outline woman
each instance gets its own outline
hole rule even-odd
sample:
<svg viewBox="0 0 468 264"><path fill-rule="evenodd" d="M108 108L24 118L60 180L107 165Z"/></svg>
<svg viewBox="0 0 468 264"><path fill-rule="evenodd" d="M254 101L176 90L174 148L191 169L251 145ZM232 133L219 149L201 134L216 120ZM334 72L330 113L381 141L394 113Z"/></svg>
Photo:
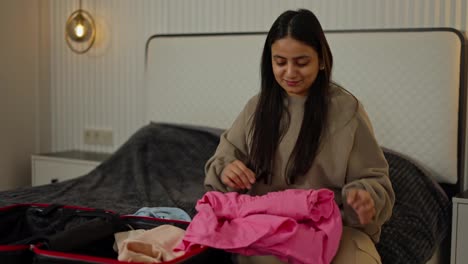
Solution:
<svg viewBox="0 0 468 264"><path fill-rule="evenodd" d="M329 188L335 192L335 200L342 210L344 227L339 249L332 263L382 263L374 244L379 241L381 225L390 218L394 201L394 194L388 175L388 164L374 136L372 127L364 108L355 97L331 81L333 61L331 52L320 23L313 13L307 10L285 11L278 17L269 31L264 47L261 64L261 92L250 100L230 128L222 136L214 156L207 162L205 184L208 189L225 192L232 191L243 191L253 195L262 195L270 192L294 188L309 189ZM239 263L280 263L272 256L238 256Z"/></svg>

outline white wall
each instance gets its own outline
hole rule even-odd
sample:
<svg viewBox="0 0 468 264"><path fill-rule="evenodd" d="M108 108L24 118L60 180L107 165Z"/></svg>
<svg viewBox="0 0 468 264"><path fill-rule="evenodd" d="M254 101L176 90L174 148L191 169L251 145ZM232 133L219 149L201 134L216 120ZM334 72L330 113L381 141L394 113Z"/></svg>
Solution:
<svg viewBox="0 0 468 264"><path fill-rule="evenodd" d="M144 114L146 93L143 81L144 57L145 43L150 35L164 33L227 32L250 31L267 31L275 18L284 10L305 7L315 12L326 30L339 29L438 27L454 27L464 31L468 26L467 15L468 6L466 0L290 0L286 1L272 0L83 0L83 6L97 19L99 40L90 52L84 55L76 55L69 50L63 37L64 24L68 16L77 6L77 1L49 0L51 5L51 72L50 103L51 143L49 147L53 150L63 150L73 148L100 151L112 151L129 137L136 129L145 124ZM88 146L83 144L83 131L85 127L109 128L113 129L116 146L110 147Z"/></svg>
<svg viewBox="0 0 468 264"><path fill-rule="evenodd" d="M0 190L7 189L30 184L31 175L30 171L30 155L36 151L36 136L38 135L37 116L38 81L39 33L39 0L1 0L0 5L0 127Z"/></svg>

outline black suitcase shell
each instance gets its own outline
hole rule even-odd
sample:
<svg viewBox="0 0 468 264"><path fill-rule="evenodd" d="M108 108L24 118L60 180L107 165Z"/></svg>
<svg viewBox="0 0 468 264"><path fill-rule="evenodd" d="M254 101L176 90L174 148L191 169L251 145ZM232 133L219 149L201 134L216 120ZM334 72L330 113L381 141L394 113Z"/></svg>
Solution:
<svg viewBox="0 0 468 264"><path fill-rule="evenodd" d="M53 263L109 263L114 264L126 262L117 261L117 254L112 248L114 241L113 232L135 229L150 229L165 224L171 224L186 230L190 222L149 217L126 215L121 216L111 211L80 207L43 204L19 204L0 208L0 263L34 263L38 264ZM220 250L206 247L200 247L178 258L162 264L175 264L230 263L230 254ZM81 236L80 234L87 234L94 237Z"/></svg>

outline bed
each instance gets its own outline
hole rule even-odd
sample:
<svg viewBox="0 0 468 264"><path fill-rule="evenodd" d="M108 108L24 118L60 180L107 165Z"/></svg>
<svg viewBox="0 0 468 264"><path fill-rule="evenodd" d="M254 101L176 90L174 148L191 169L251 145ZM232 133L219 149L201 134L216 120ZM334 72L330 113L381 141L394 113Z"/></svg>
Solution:
<svg viewBox="0 0 468 264"><path fill-rule="evenodd" d="M396 194L396 202L392 218L383 227L381 241L377 247L384 263L448 263L447 240L450 236L451 196L464 186L464 162L465 90L464 39L460 32L450 29L425 29L420 30L352 31L334 31L326 33L335 59L334 79L353 93L362 101L372 120L377 137L383 148L390 166L390 175ZM259 64L265 33L156 35L149 38L145 48L145 75L147 94L147 125L140 128L114 153L93 171L73 180L35 187L29 187L0 193L0 207L16 203L58 203L108 209L123 214L132 214L142 207L171 206L182 208L191 215L195 215L194 204L203 194L203 168L206 161L214 152L219 140L219 136L231 123L247 101L259 88Z"/></svg>

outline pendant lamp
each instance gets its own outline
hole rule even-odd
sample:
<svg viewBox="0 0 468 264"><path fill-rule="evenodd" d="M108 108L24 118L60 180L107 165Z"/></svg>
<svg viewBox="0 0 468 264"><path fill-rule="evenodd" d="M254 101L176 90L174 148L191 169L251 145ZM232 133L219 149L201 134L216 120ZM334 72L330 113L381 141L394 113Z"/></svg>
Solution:
<svg viewBox="0 0 468 264"><path fill-rule="evenodd" d="M79 54L82 54L88 51L92 46L95 40L96 29L94 21L90 13L82 9L82 0L79 0L79 9L75 11L71 14L67 20L65 28L65 36L67 44L72 51Z"/></svg>

